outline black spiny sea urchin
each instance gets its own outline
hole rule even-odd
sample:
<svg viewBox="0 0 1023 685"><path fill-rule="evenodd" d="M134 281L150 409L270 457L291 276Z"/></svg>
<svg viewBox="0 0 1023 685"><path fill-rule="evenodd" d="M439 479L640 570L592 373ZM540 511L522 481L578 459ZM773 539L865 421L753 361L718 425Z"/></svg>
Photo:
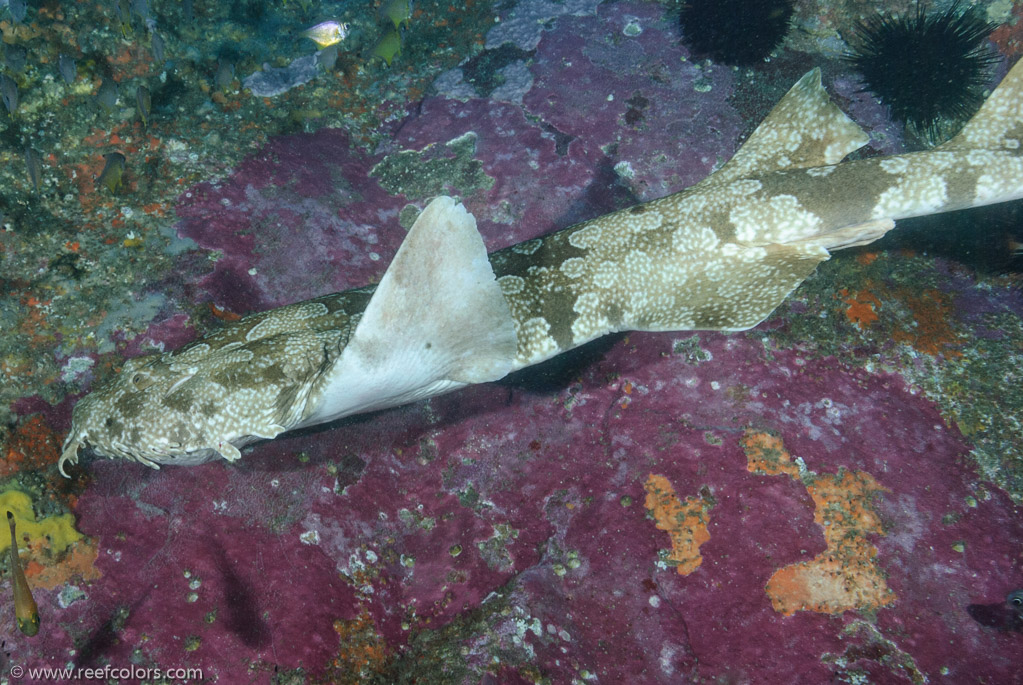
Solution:
<svg viewBox="0 0 1023 685"><path fill-rule="evenodd" d="M781 41L788 31L793 11L793 0L686 0L682 3L680 19L685 42L698 55L710 56L716 62L733 65L749 65L763 60Z"/></svg>
<svg viewBox="0 0 1023 685"><path fill-rule="evenodd" d="M888 108L892 117L905 123L912 132L936 144L953 133L974 113L983 101L988 69L998 59L983 40L996 26L985 21L979 8L971 7L960 13L958 0L946 12L928 15L918 5L915 16L895 17L885 14L867 19L857 27L851 43L853 51L847 58L861 74L866 90L873 92Z"/></svg>

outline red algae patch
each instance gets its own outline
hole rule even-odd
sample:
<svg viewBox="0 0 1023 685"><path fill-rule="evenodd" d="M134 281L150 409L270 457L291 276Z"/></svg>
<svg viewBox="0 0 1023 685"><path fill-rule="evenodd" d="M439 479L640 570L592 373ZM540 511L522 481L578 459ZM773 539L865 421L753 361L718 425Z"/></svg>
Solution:
<svg viewBox="0 0 1023 685"><path fill-rule="evenodd" d="M0 478L9 478L24 469L43 469L57 460L60 444L58 435L52 430L41 415L36 414L17 426L9 437L3 451L4 458L0 463Z"/></svg>
<svg viewBox="0 0 1023 685"><path fill-rule="evenodd" d="M882 534L879 519L869 503L873 494L884 489L868 474L861 472L845 472L840 474L818 476L808 490L816 505L815 521L823 527L828 548L813 560L784 567L775 572L765 587L775 610L786 615L799 611L811 611L834 614L849 610L869 610L890 605L896 596L887 586L884 573L876 564L877 549L866 539L867 534Z"/></svg>
<svg viewBox="0 0 1023 685"><path fill-rule="evenodd" d="M1018 5L1013 9L1011 18L991 32L989 38L1007 58L1012 58L1023 53L1023 6Z"/></svg>
<svg viewBox="0 0 1023 685"><path fill-rule="evenodd" d="M364 607L359 615L350 620L335 619L333 626L340 640L340 650L328 669L328 679L324 682L339 683L359 683L374 675L379 675L385 671L391 655L384 638L378 633L373 618Z"/></svg>
<svg viewBox="0 0 1023 685"><path fill-rule="evenodd" d="M681 575L689 575L701 565L703 559L699 552L700 546L711 538L708 529L708 515L713 503L708 495L692 496L681 502L668 479L660 475L650 473L644 485L647 492L645 506L656 522L656 527L669 533L672 543L672 550L667 559L676 563L677 572Z"/></svg>
<svg viewBox="0 0 1023 685"><path fill-rule="evenodd" d="M41 564L36 558L47 559L47 552L41 545L31 544L32 558L25 570L26 576L30 581L32 588L54 589L74 580L92 581L100 578L103 574L94 566L99 554L94 540L82 539L69 546L66 552L52 565Z"/></svg>
<svg viewBox="0 0 1023 685"><path fill-rule="evenodd" d="M747 432L740 441L747 456L747 469L751 472L757 472L769 475L776 475L787 474L794 478L798 478L799 472L797 465L791 461L791 456L784 447L780 437L765 433Z"/></svg>
<svg viewBox="0 0 1023 685"><path fill-rule="evenodd" d="M849 321L855 324L862 330L867 328L879 318L876 312L882 306L880 301L872 292L861 290L854 295L844 288L839 292L846 306L845 313Z"/></svg>
<svg viewBox="0 0 1023 685"><path fill-rule="evenodd" d="M886 489L865 472L840 470L838 474L815 474L808 471L801 480L798 468L778 437L763 433L749 432L741 439L750 471L773 475L787 474L794 479L803 481L815 505L814 520L822 529L828 548L812 560L789 565L775 571L765 588L775 610L785 615L801 611L835 614L848 610L871 610L892 604L897 597L887 586L884 573L876 563L877 549L867 540L868 535L883 534L880 520L872 505L873 497Z"/></svg>
<svg viewBox="0 0 1023 685"><path fill-rule="evenodd" d="M911 293L902 294L903 299L912 311L916 325L911 330L898 330L893 332L893 339L910 345L919 352L936 356L943 353L946 357L961 357L963 353L954 348L961 343L951 324L955 310L949 296L936 289L929 289L918 295Z"/></svg>

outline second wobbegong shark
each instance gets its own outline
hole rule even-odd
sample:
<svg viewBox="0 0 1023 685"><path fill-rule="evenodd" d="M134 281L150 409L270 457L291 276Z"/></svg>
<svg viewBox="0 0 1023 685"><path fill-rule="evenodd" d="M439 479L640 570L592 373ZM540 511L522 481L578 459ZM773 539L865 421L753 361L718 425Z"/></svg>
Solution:
<svg viewBox="0 0 1023 685"><path fill-rule="evenodd" d="M869 137L830 100L815 68L793 86L730 161L696 185L669 196L612 213L488 255L472 215L450 197L437 197L418 217L378 285L344 291L248 316L177 350L128 360L116 376L77 403L58 469L76 463L83 446L104 457L131 459L156 468L163 464L197 464L219 457L233 462L241 457L239 447L295 429L434 396L472 384L490 382L615 331L745 330L764 320L833 250L870 243L894 227L895 220L1023 198L1023 61L1017 63L959 134L933 150L842 162Z"/></svg>

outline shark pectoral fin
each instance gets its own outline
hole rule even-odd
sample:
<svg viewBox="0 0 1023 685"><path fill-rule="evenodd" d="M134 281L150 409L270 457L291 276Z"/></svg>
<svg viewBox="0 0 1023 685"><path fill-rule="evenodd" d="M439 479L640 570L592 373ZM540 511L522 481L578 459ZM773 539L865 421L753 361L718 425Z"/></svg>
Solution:
<svg viewBox="0 0 1023 685"><path fill-rule="evenodd" d="M742 281L748 286L742 291L746 298L727 309L733 315L718 327L723 330L745 330L758 324L769 316L816 268L818 264L829 259L831 250L867 244L881 237L895 226L892 219L880 219L855 225L790 243L778 243L747 247L736 254L733 262L729 267L729 274L742 274Z"/></svg>
<svg viewBox="0 0 1023 685"><path fill-rule="evenodd" d="M838 163L847 155L869 142L869 136L834 103L822 85L820 69L815 68L804 75L785 95L729 161L693 188L714 185L773 171L813 167Z"/></svg>
<svg viewBox="0 0 1023 685"><path fill-rule="evenodd" d="M496 279L474 219L456 200L442 196L432 200L415 222L376 289L344 350L328 372L302 425L311 425L359 411L392 406L469 384L497 380L511 371L518 346L512 314Z"/></svg>
<svg viewBox="0 0 1023 685"><path fill-rule="evenodd" d="M895 221L889 218L884 218L842 228L799 241L799 245L818 246L830 251L869 244L877 240L895 227Z"/></svg>
<svg viewBox="0 0 1023 685"><path fill-rule="evenodd" d="M771 244L747 247L734 253L726 267L733 280L742 283L743 287L715 293L713 299L699 311L695 328L734 331L748 330L763 321L815 270L818 264L829 259L828 251L817 245L800 243L796 244Z"/></svg>

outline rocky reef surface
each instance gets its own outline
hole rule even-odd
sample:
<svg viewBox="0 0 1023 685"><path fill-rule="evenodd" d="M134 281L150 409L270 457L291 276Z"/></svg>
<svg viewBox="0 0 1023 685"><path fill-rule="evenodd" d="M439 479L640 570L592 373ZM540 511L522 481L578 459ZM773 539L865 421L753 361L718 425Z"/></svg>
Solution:
<svg viewBox="0 0 1023 685"><path fill-rule="evenodd" d="M133 463L86 459L65 483L54 467L74 402L127 357L177 347L221 320L378 280L419 208L439 192L461 197L492 250L697 183L726 159L809 64L797 42L752 72L691 59L662 3L527 0L501 9L462 60L415 65L422 92L377 91L379 117L275 135L214 179L186 183L138 233L101 239L98 227L64 251L63 287L88 301L74 269L104 269L124 287L96 289L92 307L55 318L62 294L32 279L19 234L7 234L0 256L24 275L1 280L20 304L5 311L10 426L2 436L8 488L33 494L25 519L75 515L21 546L44 626L34 639L17 634L13 619L0 623L8 667L201 668L203 682L907 682L1013 682L1023 622L1004 605L1005 594L1021 586L1023 459L1019 424L1023 298L1014 277L976 257L1019 221L1014 206L913 223L877 245L836 254L767 321L746 333L642 333L614 336L504 381L257 444L238 463L155 470ZM826 52L813 55L838 103L874 135L868 154L904 150L898 131L854 84L845 65ZM350 106L352 73L326 74L281 96L298 98L315 85ZM395 56L386 79L393 86L403 59Z"/></svg>

